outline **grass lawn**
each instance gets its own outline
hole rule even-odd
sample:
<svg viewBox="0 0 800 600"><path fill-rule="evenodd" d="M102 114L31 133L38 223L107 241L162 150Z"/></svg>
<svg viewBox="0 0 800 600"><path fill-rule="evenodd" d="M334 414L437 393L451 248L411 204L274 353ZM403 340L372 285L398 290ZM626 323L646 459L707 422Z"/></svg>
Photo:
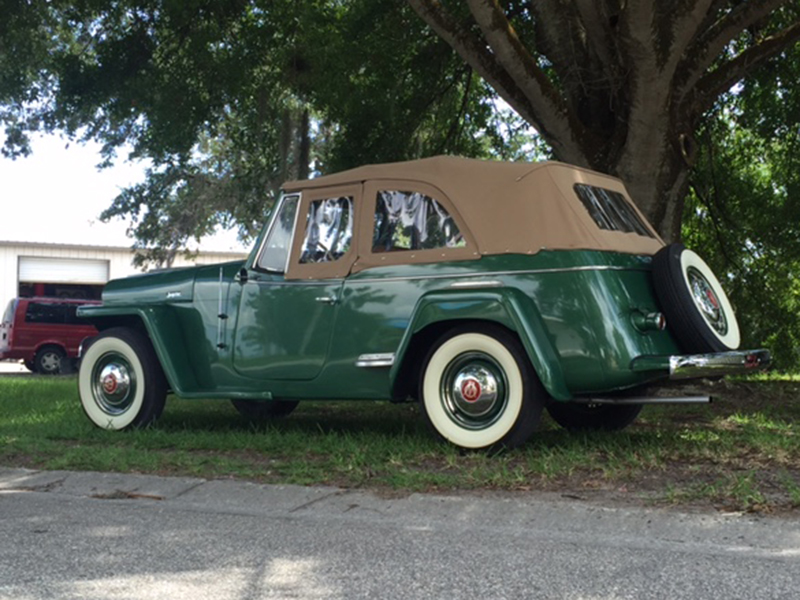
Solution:
<svg viewBox="0 0 800 600"><path fill-rule="evenodd" d="M170 397L158 425L143 431L109 432L95 428L83 414L77 395L75 377L0 376L0 466L126 472L245 479L260 482L371 488L381 493L480 490L526 493L542 491L609 503L668 504L766 512L800 511L800 380L774 378L758 380L703 382L671 390L672 395L709 394L716 398L712 405L646 407L635 424L618 433L569 434L545 417L540 433L526 447L496 455L460 451L435 440L421 422L416 406L366 402L303 402L291 416L260 428L247 424L228 402L183 400Z"/></svg>

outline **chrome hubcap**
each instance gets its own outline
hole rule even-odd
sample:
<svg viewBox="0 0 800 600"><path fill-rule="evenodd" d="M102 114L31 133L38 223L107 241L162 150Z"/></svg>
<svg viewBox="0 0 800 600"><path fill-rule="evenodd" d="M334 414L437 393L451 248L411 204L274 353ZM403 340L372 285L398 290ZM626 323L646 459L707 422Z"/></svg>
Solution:
<svg viewBox="0 0 800 600"><path fill-rule="evenodd" d="M707 279L696 269L690 267L687 271L691 294L695 304L698 308L705 319L718 334L722 335L727 334L728 328L727 321L718 298Z"/></svg>
<svg viewBox="0 0 800 600"><path fill-rule="evenodd" d="M131 405L135 396L136 384L134 373L128 361L121 355L114 353L110 353L101 357L94 366L92 373L93 390L95 399L99 407L106 413L110 415L119 415L125 412Z"/></svg>
<svg viewBox="0 0 800 600"><path fill-rule="evenodd" d="M490 426L500 417L507 402L507 382L503 371L499 364L490 356L479 352L469 352L456 357L445 369L441 383L441 394L442 402L447 414L455 423L468 429L479 430Z"/></svg>
<svg viewBox="0 0 800 600"><path fill-rule="evenodd" d="M57 353L50 351L52 352L47 352L41 357L40 364L43 369L48 372L53 372L58 370L60 366L60 357Z"/></svg>

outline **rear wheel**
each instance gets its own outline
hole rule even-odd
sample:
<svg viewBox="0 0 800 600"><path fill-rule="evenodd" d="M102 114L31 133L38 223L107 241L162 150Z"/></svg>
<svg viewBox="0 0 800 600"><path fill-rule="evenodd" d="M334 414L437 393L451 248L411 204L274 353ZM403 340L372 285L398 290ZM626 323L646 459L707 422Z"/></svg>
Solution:
<svg viewBox="0 0 800 600"><path fill-rule="evenodd" d="M33 371L45 375L54 375L60 373L61 361L66 355L63 349L57 346L46 346L37 351L35 356L33 366Z"/></svg>
<svg viewBox="0 0 800 600"><path fill-rule="evenodd" d="M259 423L287 416L298 406L299 401L295 401L273 400L269 401L237 400L233 399L231 402L238 412L249 421L255 423Z"/></svg>
<svg viewBox="0 0 800 600"><path fill-rule="evenodd" d="M532 369L524 350L516 336L501 327L492 325L471 325L455 328L440 338L430 351L423 364L420 388L422 412L427 422L440 437L459 447L470 449L518 447L529 439L538 426L547 394Z"/></svg>
<svg viewBox="0 0 800 600"><path fill-rule="evenodd" d="M87 349L82 357L79 374L79 389L82 406L89 419L99 427L116 430L147 426L156 420L163 411L168 385L162 369L149 338L144 334L130 328L114 328L101 333Z"/></svg>
<svg viewBox="0 0 800 600"><path fill-rule="evenodd" d="M555 422L564 428L573 431L603 430L610 431L622 430L635 420L643 408L642 404L622 404L618 405L606 404L582 404L570 402L551 402L547 407L548 412Z"/></svg>

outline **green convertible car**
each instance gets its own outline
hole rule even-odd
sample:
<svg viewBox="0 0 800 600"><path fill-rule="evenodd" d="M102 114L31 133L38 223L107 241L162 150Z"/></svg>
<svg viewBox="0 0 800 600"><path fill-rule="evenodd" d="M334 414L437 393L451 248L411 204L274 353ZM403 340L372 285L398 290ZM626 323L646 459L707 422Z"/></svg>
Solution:
<svg viewBox="0 0 800 600"><path fill-rule="evenodd" d="M86 414L98 426L115 430L148 425L161 415L168 392L184 398L227 398L249 419L287 416L302 399L418 400L422 414L439 436L462 448L514 447L533 435L544 409L563 427L620 429L633 421L645 403L707 401L705 397L648 398L634 392L645 383L672 378L700 377L764 368L771 361L767 350L739 350L740 332L730 304L716 277L698 255L678 244L666 245L632 202L619 179L559 163L505 163L440 157L416 161L363 167L310 180L287 183L271 218L246 261L157 272L111 281L104 290L102 305L82 307L78 312L101 332L83 350L79 379L80 398Z"/></svg>

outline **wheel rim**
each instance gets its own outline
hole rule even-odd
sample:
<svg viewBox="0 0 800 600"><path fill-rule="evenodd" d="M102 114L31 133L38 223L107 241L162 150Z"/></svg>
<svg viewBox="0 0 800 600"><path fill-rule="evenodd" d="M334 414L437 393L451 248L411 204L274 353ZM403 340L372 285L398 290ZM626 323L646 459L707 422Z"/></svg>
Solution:
<svg viewBox="0 0 800 600"><path fill-rule="evenodd" d="M42 356L39 362L41 367L43 371L48 372L53 372L57 371L60 365L60 356L57 352L53 351L46 351Z"/></svg>
<svg viewBox="0 0 800 600"><path fill-rule="evenodd" d="M93 397L102 411L109 415L115 416L125 413L133 404L136 394L136 381L135 372L126 358L122 354L112 352L104 355L96 362L93 368L91 377Z"/></svg>
<svg viewBox="0 0 800 600"><path fill-rule="evenodd" d="M508 384L502 367L490 356L481 352L471 352L460 355L448 364L441 379L440 394L442 405L448 417L459 426L472 430L481 430L489 427L497 421L503 413L508 401Z"/></svg>
<svg viewBox="0 0 800 600"><path fill-rule="evenodd" d="M728 331L728 325L726 317L720 301L716 293L711 285L701 272L693 267L689 267L687 271L687 276L693 301L704 318L715 331L721 336L725 336Z"/></svg>

